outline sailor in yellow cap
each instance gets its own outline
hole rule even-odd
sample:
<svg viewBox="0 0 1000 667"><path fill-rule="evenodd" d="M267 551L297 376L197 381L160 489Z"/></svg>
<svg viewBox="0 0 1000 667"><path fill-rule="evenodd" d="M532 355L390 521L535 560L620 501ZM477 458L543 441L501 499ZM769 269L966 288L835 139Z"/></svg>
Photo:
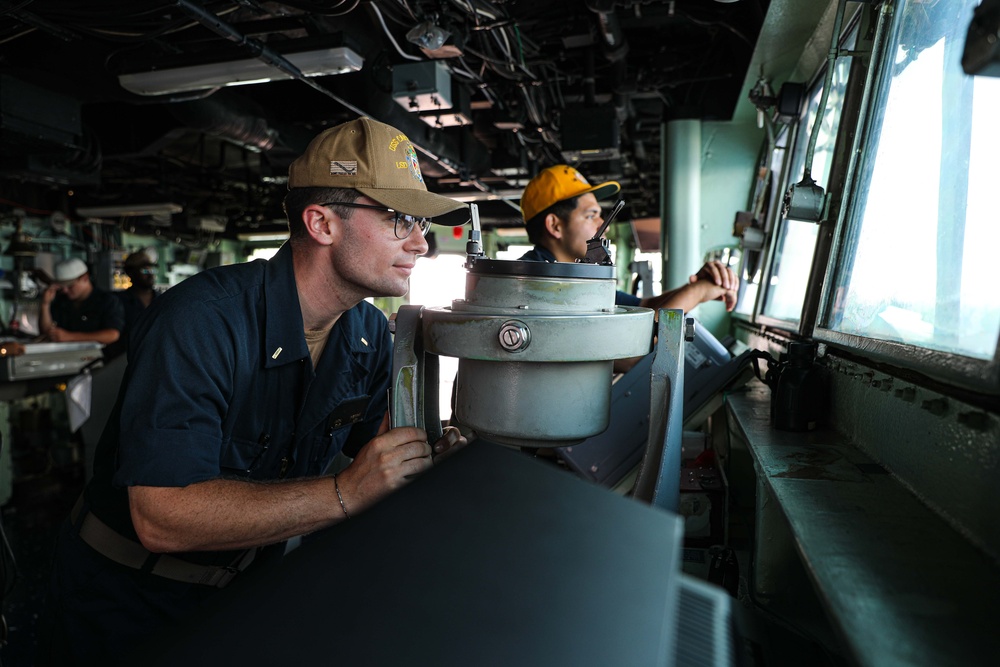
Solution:
<svg viewBox="0 0 1000 667"><path fill-rule="evenodd" d="M543 170L528 183L521 198L521 208L529 239L535 247L519 259L526 261L573 262L586 256L587 241L593 237L603 223L602 211L599 201L616 195L620 190L620 184L612 180L592 186L579 171L568 165L556 165ZM730 312L736 306L738 279L734 271L720 261L709 261L686 284L657 296L642 299L621 291L616 292L616 304L639 306L655 309L680 309L688 311L703 302L715 300L723 301Z"/></svg>

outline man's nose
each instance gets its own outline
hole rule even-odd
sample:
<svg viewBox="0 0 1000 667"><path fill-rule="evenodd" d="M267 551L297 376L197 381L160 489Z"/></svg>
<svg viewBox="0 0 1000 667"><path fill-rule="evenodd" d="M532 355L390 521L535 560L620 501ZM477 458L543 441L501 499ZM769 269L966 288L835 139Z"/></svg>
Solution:
<svg viewBox="0 0 1000 667"><path fill-rule="evenodd" d="M429 249L429 245L419 225L415 225L411 233L407 238L404 247L418 255L423 255L427 253ZM430 228L427 232L430 233Z"/></svg>

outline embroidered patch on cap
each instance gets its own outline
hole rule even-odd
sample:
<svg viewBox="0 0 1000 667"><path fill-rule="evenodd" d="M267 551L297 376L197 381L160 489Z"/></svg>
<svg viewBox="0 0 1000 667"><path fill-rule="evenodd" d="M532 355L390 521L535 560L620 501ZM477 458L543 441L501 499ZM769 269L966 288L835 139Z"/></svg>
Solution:
<svg viewBox="0 0 1000 667"><path fill-rule="evenodd" d="M358 169L358 165L357 161L339 161L331 160L330 165L330 175L357 175Z"/></svg>
<svg viewBox="0 0 1000 667"><path fill-rule="evenodd" d="M406 147L404 151L408 168L412 177L419 182L423 183L423 180L419 165L419 161L416 154L415 150L412 145Z"/></svg>

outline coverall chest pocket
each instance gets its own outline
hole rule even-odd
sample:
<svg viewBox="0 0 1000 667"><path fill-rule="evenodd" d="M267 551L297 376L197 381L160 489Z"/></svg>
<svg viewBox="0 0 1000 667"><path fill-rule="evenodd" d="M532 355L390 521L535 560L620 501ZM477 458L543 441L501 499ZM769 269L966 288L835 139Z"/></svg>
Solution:
<svg viewBox="0 0 1000 667"><path fill-rule="evenodd" d="M267 477L282 449L282 438L265 431L254 437L242 436L235 434L225 444L221 452L220 465L223 475L230 476L238 476L250 478Z"/></svg>
<svg viewBox="0 0 1000 667"><path fill-rule="evenodd" d="M299 364L290 364L278 368L270 369L246 378L246 390L243 400L233 406L226 417L223 429L226 436L220 451L220 467L223 475L259 479L268 479L277 477L281 468L281 459L288 451L294 437L295 425L293 416L298 410Z"/></svg>
<svg viewBox="0 0 1000 667"><path fill-rule="evenodd" d="M333 456L341 450L349 435L353 425L363 421L366 415L371 396L365 395L346 399L336 406L326 419L314 441L313 454L310 460L311 474L319 474L329 463Z"/></svg>

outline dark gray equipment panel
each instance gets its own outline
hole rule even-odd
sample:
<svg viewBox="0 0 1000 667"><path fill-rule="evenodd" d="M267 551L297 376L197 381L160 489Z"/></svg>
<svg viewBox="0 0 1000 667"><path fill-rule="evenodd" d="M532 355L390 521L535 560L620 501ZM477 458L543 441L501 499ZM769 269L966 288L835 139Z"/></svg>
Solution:
<svg viewBox="0 0 1000 667"><path fill-rule="evenodd" d="M591 437L576 445L556 448L557 455L573 470L586 479L605 486L613 486L640 462L645 450L648 437L650 406L650 373L655 353L649 353L612 386L611 416L608 428L602 433Z"/></svg>
<svg viewBox="0 0 1000 667"><path fill-rule="evenodd" d="M514 450L475 442L367 512L307 539L278 566L235 583L181 627L152 642L135 660L143 665L461 665L671 665L679 586L680 519L609 492Z"/></svg>
<svg viewBox="0 0 1000 667"><path fill-rule="evenodd" d="M650 406L650 372L655 351L645 357L617 381L612 388L611 417L608 429L576 445L556 449L559 457L573 470L583 477L604 486L613 486L638 464L645 451L648 437ZM683 414L685 420L733 380L747 361L747 353L734 357L707 329L696 322L695 339L684 345L684 403Z"/></svg>
<svg viewBox="0 0 1000 667"><path fill-rule="evenodd" d="M748 350L735 356L706 328L696 321L695 339L685 345L684 416L685 421L689 417L717 393L727 386L747 363L749 359Z"/></svg>

